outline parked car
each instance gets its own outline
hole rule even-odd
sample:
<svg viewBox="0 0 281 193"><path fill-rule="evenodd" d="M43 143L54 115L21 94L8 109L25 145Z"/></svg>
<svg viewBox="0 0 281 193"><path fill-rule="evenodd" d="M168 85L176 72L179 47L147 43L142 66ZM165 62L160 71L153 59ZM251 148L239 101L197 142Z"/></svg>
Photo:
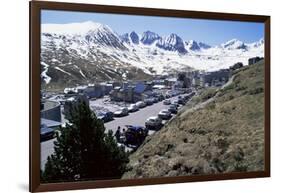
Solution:
<svg viewBox="0 0 281 193"><path fill-rule="evenodd" d="M170 104L177 105L175 106L179 107L179 101L177 100L174 101Z"/></svg>
<svg viewBox="0 0 281 193"><path fill-rule="evenodd" d="M165 98L163 94L159 94L158 97L157 95L158 101L163 101Z"/></svg>
<svg viewBox="0 0 281 193"><path fill-rule="evenodd" d="M127 130L125 132L125 139L124 141L125 145L132 145L137 147L141 145L148 134L148 130L145 128L141 126L126 125Z"/></svg>
<svg viewBox="0 0 281 193"><path fill-rule="evenodd" d="M179 98L181 99L178 99L178 104L184 105L185 104L185 100L183 98Z"/></svg>
<svg viewBox="0 0 281 193"><path fill-rule="evenodd" d="M171 104L171 100L167 99L165 99L163 103L165 105L170 105Z"/></svg>
<svg viewBox="0 0 281 193"><path fill-rule="evenodd" d="M159 102L158 97L155 97L151 98L152 102L155 103Z"/></svg>
<svg viewBox="0 0 281 193"><path fill-rule="evenodd" d="M190 101L189 100L191 97L188 95L184 95L183 99L186 101Z"/></svg>
<svg viewBox="0 0 281 193"><path fill-rule="evenodd" d="M138 108L136 104L131 104L128 108L128 109L129 112L133 112L138 111L139 108Z"/></svg>
<svg viewBox="0 0 281 193"><path fill-rule="evenodd" d="M142 101L140 101L136 103L136 106L139 108L144 108L146 105L146 103Z"/></svg>
<svg viewBox="0 0 281 193"><path fill-rule="evenodd" d="M168 109L171 113L176 114L177 112L177 106L175 105L170 105Z"/></svg>
<svg viewBox="0 0 281 193"><path fill-rule="evenodd" d="M171 93L172 98L173 97L178 95L179 94L175 91Z"/></svg>
<svg viewBox="0 0 281 193"><path fill-rule="evenodd" d="M163 109L165 110L161 110L158 114L158 117L162 119L166 120L170 119L172 115L171 116L171 112L167 109Z"/></svg>
<svg viewBox="0 0 281 193"><path fill-rule="evenodd" d="M165 97L166 99L171 98L171 95L170 94L166 94Z"/></svg>
<svg viewBox="0 0 281 193"><path fill-rule="evenodd" d="M145 99L144 102L147 103L145 104L149 106L153 104L153 100L151 99Z"/></svg>
<svg viewBox="0 0 281 193"><path fill-rule="evenodd" d="M129 108L123 107L118 110L114 112L114 116L119 117L128 115L129 112L128 109Z"/></svg>
<svg viewBox="0 0 281 193"><path fill-rule="evenodd" d="M180 94L184 94L186 92L184 90L180 90L179 93Z"/></svg>
<svg viewBox="0 0 281 193"><path fill-rule="evenodd" d="M187 101L192 98L195 94L195 92L191 92L191 93L184 95L184 99Z"/></svg>
<svg viewBox="0 0 281 193"><path fill-rule="evenodd" d="M97 114L97 118L103 121L104 122L108 122L114 119L113 116L114 118L114 113L113 113L109 111L107 112L100 112Z"/></svg>
<svg viewBox="0 0 281 193"><path fill-rule="evenodd" d="M45 140L53 139L55 136L55 130L51 128L47 127L47 125L43 124L41 125L40 134L40 141L47 141Z"/></svg>
<svg viewBox="0 0 281 193"><path fill-rule="evenodd" d="M159 117L155 116L151 117L150 117L146 120L145 124L146 128L156 130L162 129L160 128L164 125L162 125L162 121Z"/></svg>

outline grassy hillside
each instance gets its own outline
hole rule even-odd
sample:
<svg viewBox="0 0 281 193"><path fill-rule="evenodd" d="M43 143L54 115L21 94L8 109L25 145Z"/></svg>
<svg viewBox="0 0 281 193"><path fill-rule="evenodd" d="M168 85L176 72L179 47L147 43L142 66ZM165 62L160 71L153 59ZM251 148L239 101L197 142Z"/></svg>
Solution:
<svg viewBox="0 0 281 193"><path fill-rule="evenodd" d="M163 129L146 139L145 143L134 153L130 157L130 162L128 166L128 171L123 176L123 178L137 178L167 176L192 175L234 172L249 171L259 171L264 170L264 61L252 66L247 66L234 73L231 83L220 89L211 89L203 91L200 95L194 98L191 103L183 108L174 119L169 122Z"/></svg>

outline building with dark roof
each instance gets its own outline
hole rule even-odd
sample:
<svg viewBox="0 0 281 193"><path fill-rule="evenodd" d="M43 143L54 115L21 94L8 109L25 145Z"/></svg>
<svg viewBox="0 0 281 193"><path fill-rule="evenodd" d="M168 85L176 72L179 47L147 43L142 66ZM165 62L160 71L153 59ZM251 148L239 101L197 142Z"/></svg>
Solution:
<svg viewBox="0 0 281 193"><path fill-rule="evenodd" d="M48 127L49 128L55 129L60 128L61 124L61 122L51 120L43 118L39 119L41 120L41 125L44 125Z"/></svg>
<svg viewBox="0 0 281 193"><path fill-rule="evenodd" d="M265 58L261 57L254 57L249 59L248 60L248 64L251 65L252 65Z"/></svg>
<svg viewBox="0 0 281 193"><path fill-rule="evenodd" d="M40 115L41 113L41 118L43 118L59 122L61 122L61 109L60 104L59 102L46 100L41 102L41 110Z"/></svg>
<svg viewBox="0 0 281 193"><path fill-rule="evenodd" d="M220 86L228 81L230 76L230 70L226 69L222 69L218 71L209 72L205 74L203 78L204 86Z"/></svg>

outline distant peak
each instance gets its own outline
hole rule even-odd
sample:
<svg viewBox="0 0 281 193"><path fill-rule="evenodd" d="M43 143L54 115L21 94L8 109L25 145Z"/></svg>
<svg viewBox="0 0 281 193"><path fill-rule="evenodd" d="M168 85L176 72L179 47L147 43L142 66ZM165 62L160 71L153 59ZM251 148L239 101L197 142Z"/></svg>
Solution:
<svg viewBox="0 0 281 193"><path fill-rule="evenodd" d="M230 40L223 44L231 44L237 42L241 42L241 41L235 38L234 38Z"/></svg>
<svg viewBox="0 0 281 193"><path fill-rule="evenodd" d="M168 36L173 37L179 37L177 34L173 33L172 33Z"/></svg>
<svg viewBox="0 0 281 193"><path fill-rule="evenodd" d="M151 44L156 40L160 39L160 36L157 34L148 30L148 31L143 32L141 39L141 42L144 44L149 45Z"/></svg>
<svg viewBox="0 0 281 193"><path fill-rule="evenodd" d="M241 41L235 38L233 39L232 39L228 41L225 43L224 43L220 45L224 48L231 49L246 49L247 47L244 42Z"/></svg>
<svg viewBox="0 0 281 193"><path fill-rule="evenodd" d="M162 38L157 42L156 46L163 49L170 51L178 51L178 53L183 54L187 53L187 50L185 49L183 40L177 34L173 33L168 36L163 38Z"/></svg>
<svg viewBox="0 0 281 193"><path fill-rule="evenodd" d="M206 49L212 48L211 47L211 46L205 43L201 42L198 43L198 44L201 48Z"/></svg>
<svg viewBox="0 0 281 193"><path fill-rule="evenodd" d="M42 33L62 34L73 34L71 35L78 34L84 34L90 31L94 31L101 28L110 29L109 27L100 23L98 23L91 21L84 21L86 22L75 23L57 24L43 24L41 25L41 29Z"/></svg>
<svg viewBox="0 0 281 193"><path fill-rule="evenodd" d="M97 22L95 22L88 20L90 21L81 22L80 24L93 25L104 25Z"/></svg>
<svg viewBox="0 0 281 193"><path fill-rule="evenodd" d="M130 34L131 41L135 44L139 44L139 38L138 34L134 31L133 30Z"/></svg>
<svg viewBox="0 0 281 193"><path fill-rule="evenodd" d="M197 42L193 40L188 40L190 41L186 41L185 44L187 45L187 49L195 51L200 50L200 47Z"/></svg>
<svg viewBox="0 0 281 193"><path fill-rule="evenodd" d="M175 33L171 33L170 35L165 38L164 37L164 41L174 44L179 43L177 42L182 42L183 44L183 40L180 38L182 37L180 37L176 34Z"/></svg>
<svg viewBox="0 0 281 193"><path fill-rule="evenodd" d="M144 33L147 34L145 33L152 34L156 34L156 33L149 30L142 32Z"/></svg>
<svg viewBox="0 0 281 193"><path fill-rule="evenodd" d="M197 41L193 40L190 40L186 41L186 44L197 44Z"/></svg>
<svg viewBox="0 0 281 193"><path fill-rule="evenodd" d="M233 42L240 41L236 38L234 38L228 41L229 42Z"/></svg>

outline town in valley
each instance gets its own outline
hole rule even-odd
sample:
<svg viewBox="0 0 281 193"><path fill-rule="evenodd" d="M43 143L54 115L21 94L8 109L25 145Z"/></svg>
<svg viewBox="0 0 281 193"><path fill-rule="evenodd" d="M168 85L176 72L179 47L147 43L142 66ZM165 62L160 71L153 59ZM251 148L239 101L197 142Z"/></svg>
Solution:
<svg viewBox="0 0 281 193"><path fill-rule="evenodd" d="M207 88L219 88L226 84L232 75L232 72L243 67L243 63L239 62L229 68L211 72L197 71L182 72L175 74L164 76L156 76L153 80L145 81L114 81L94 83L87 85L81 85L74 87L68 87L56 92L44 90L41 91L41 153L41 169L44 169L47 159L54 151L55 132L60 130L68 122L67 117L69 106L77 103L83 101L88 105L97 118L104 122L106 131L112 130L119 145L125 146L127 151L133 151L139 147L147 136L159 130L172 119L191 98L196 95L198 90L203 90ZM264 58L259 57L254 57L249 59L247 65L252 65Z"/></svg>

